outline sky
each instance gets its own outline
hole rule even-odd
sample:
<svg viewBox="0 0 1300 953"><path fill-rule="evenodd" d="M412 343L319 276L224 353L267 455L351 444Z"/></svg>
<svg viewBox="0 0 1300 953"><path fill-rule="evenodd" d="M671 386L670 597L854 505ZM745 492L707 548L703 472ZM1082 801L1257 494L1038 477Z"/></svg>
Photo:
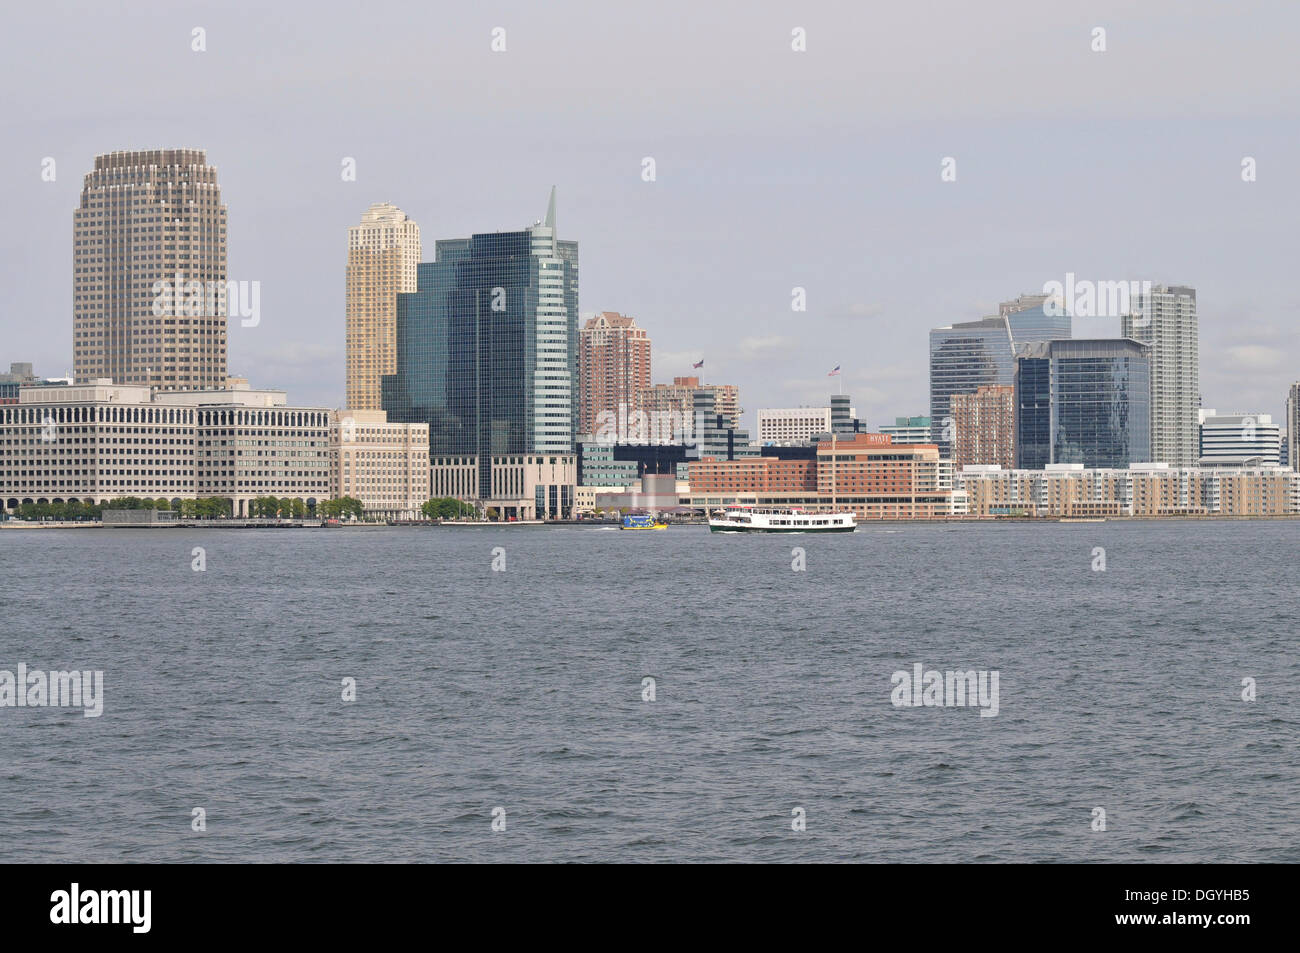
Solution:
<svg viewBox="0 0 1300 953"><path fill-rule="evenodd" d="M1294 280L1300 189L1300 74L1292 61L1300 32L1300 5L1291 2L998 0L985 4L924 0L900 4L724 2L270 3L115 2L26 4L8 9L0 45L0 288L0 369L27 360L48 377L72 370L72 216L95 155L125 149L201 147L217 170L229 217L229 278L261 283L261 322L229 327L230 372L287 392L294 405L340 406L344 392L344 288L347 230L373 202L393 202L420 224L427 261L437 239L526 227L544 216L550 186L558 187L558 235L580 242L580 310L630 313L653 339L653 380L669 381L703 358L705 382L738 384L750 428L756 408L824 404L840 383L826 374L838 364L860 417L872 426L928 411L928 329L996 313L998 303L1066 276L1195 286L1200 316L1202 405L1227 412L1282 414L1288 385L1300 378L1300 293ZM1077 318L1075 337L1118 336L1119 318ZM792 311L793 288L805 289L807 311ZM1254 159L1255 181L1242 181L1244 158ZM945 157L955 159L955 180L941 177ZM355 182L340 174L346 158L355 159ZM54 158L55 181L42 180L45 159Z"/></svg>

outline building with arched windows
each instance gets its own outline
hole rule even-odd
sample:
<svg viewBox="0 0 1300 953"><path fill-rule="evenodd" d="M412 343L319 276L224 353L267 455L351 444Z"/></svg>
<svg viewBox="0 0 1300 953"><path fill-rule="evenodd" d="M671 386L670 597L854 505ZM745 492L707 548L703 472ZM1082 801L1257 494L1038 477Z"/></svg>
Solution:
<svg viewBox="0 0 1300 953"><path fill-rule="evenodd" d="M106 378L84 384L22 387L16 404L0 406L0 507L10 513L23 503L100 503L126 496L179 500L206 497L230 498L233 516L247 516L249 501L264 496L301 499L309 511L331 495L330 409L287 406L285 392L241 388L225 390L153 392L145 385L116 385Z"/></svg>

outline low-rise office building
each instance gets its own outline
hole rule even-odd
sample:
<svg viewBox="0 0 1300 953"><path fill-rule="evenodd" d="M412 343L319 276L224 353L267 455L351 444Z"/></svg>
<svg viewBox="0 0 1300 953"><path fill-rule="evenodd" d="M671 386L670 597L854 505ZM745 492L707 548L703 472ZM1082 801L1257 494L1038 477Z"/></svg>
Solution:
<svg viewBox="0 0 1300 953"><path fill-rule="evenodd" d="M1199 412L1199 464L1208 465L1259 457L1265 465L1281 466L1282 426L1273 422L1271 414L1218 414L1215 410L1202 408Z"/></svg>
<svg viewBox="0 0 1300 953"><path fill-rule="evenodd" d="M359 498L366 514L389 519L419 519L421 506L430 496L428 423L389 422L385 410L339 410L331 413L330 443L331 447L331 484L334 496Z"/></svg>
<svg viewBox="0 0 1300 953"><path fill-rule="evenodd" d="M757 439L760 445L775 444L782 445L808 443L817 435L830 433L832 429L831 407L773 408L760 408L757 412Z"/></svg>
<svg viewBox="0 0 1300 953"><path fill-rule="evenodd" d="M490 463L491 487L480 487L479 458L474 454L435 455L430 458L430 484L432 497L452 497L479 505L485 510L494 509L500 519L566 519L573 515L578 472L577 457L573 454L533 454L492 456Z"/></svg>

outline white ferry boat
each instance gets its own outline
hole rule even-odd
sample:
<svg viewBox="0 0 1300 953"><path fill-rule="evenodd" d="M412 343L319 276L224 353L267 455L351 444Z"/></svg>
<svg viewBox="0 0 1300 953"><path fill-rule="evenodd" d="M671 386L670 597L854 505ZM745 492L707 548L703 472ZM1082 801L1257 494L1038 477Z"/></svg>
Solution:
<svg viewBox="0 0 1300 953"><path fill-rule="evenodd" d="M856 528L855 516L850 512L834 513L811 513L795 508L744 506L732 506L725 510L722 517L709 517L710 532L734 533L741 532L776 533L854 532Z"/></svg>

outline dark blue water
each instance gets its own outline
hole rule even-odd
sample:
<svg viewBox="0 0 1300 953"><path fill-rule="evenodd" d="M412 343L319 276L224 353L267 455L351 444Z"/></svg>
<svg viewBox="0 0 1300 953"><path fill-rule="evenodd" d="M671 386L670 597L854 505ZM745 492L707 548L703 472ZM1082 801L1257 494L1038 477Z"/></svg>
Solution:
<svg viewBox="0 0 1300 953"><path fill-rule="evenodd" d="M0 669L103 669L104 715L92 719L70 709L0 707L0 861L1300 861L1300 734L1296 564L1300 522L870 525L851 536L711 536L696 526L643 534L596 528L63 531L0 531ZM894 707L891 673L925 667L999 671L999 714L981 718L977 708ZM791 571L792 547L806 549L807 572ZM193 546L206 548L206 572L191 570ZM343 678L357 679L357 701L341 700ZM1241 700L1244 677L1257 679L1256 701ZM191 831L192 809L202 807L208 830ZM491 571L495 546L505 547L506 571ZM656 679L656 700L642 701L643 677ZM805 809L806 831L791 830L793 808ZM1106 831L1092 831L1095 807L1106 810ZM1094 546L1106 549L1106 571L1094 571ZM495 807L505 808L505 831L492 831Z"/></svg>

